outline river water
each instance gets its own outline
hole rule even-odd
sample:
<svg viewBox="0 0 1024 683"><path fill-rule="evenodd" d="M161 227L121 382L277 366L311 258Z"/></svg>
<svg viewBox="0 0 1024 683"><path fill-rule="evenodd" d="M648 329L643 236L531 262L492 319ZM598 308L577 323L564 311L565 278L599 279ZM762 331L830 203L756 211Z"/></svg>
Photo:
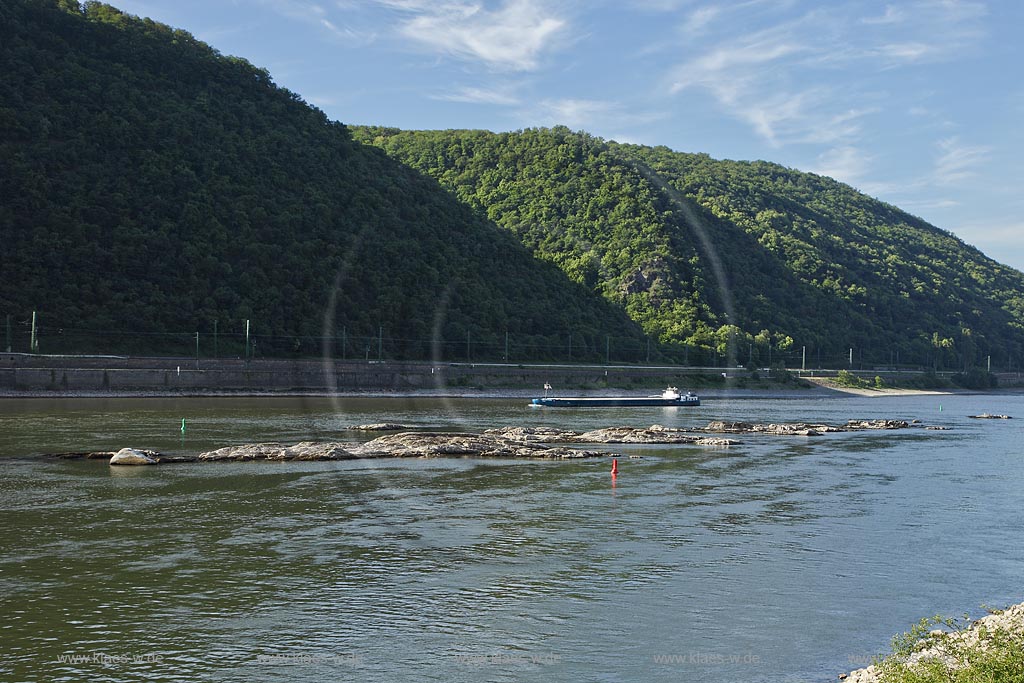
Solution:
<svg viewBox="0 0 1024 683"><path fill-rule="evenodd" d="M1013 395L708 400L698 409L529 409L523 399L33 399L0 401L0 679L10 681L253 681L829 681L887 649L890 636L937 612L952 616L1024 600L1024 397ZM951 427L802 437L744 436L732 447L661 446L608 447L643 458L619 460L620 475L612 481L607 460L556 462L457 459L348 461L324 463L224 463L112 469L101 461L61 461L41 454L132 446L184 453L257 440L358 439L346 426L382 420L468 431L503 425L544 424L579 429L618 425L697 426L713 419L844 422L850 418L898 418ZM971 420L979 412L1015 414L1017 420Z"/></svg>

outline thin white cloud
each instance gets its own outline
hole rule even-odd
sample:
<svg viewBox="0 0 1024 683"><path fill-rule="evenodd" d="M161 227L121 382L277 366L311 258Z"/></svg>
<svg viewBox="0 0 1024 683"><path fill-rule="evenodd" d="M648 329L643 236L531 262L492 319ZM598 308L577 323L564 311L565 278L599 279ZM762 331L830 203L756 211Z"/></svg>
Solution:
<svg viewBox="0 0 1024 683"><path fill-rule="evenodd" d="M997 261L1008 265L1024 272L1024 244L1020 238L1024 231L1024 223L1016 218L994 218L983 222L967 222L950 226L949 229L966 242L976 247L991 258Z"/></svg>
<svg viewBox="0 0 1024 683"><path fill-rule="evenodd" d="M997 219L981 223L967 223L956 229L957 233L983 235L986 242L1011 245L1019 249L1024 249L1021 238L1024 233L1024 222L1018 219L1008 218L1001 220Z"/></svg>
<svg viewBox="0 0 1024 683"><path fill-rule="evenodd" d="M331 18L331 10L324 4L308 0L259 0L262 4L286 18L314 25L324 30L335 39L339 40L349 45L363 45L373 42L377 36L376 31L362 31L347 25L341 25Z"/></svg>
<svg viewBox="0 0 1024 683"><path fill-rule="evenodd" d="M689 87L702 86L710 88L726 97L735 92L729 83L720 81L723 76L738 75L736 72L776 62L786 56L804 49L799 45L788 41L782 42L774 42L767 36L754 35L734 44L720 48L675 68L669 92L677 93Z"/></svg>
<svg viewBox="0 0 1024 683"><path fill-rule="evenodd" d="M879 111L878 107L853 108L833 113L828 110L833 105L831 92L825 92L816 103L815 110L798 121L799 131L795 131L793 135L794 141L815 144L833 144L839 141L857 139L862 129L861 119Z"/></svg>
<svg viewBox="0 0 1024 683"><path fill-rule="evenodd" d="M992 148L988 146L962 144L957 136L942 139L938 143L940 154L936 161L933 177L935 182L942 185L955 185L967 179L977 175L977 167L987 162Z"/></svg>
<svg viewBox="0 0 1024 683"><path fill-rule="evenodd" d="M691 3L691 0L633 0L633 5L637 10L662 13L678 11L682 7Z"/></svg>
<svg viewBox="0 0 1024 683"><path fill-rule="evenodd" d="M859 143L866 115L880 111L890 97L869 87L870 79L856 77L910 65L948 60L977 44L984 34L980 20L987 10L978 2L947 0L939 2L920 1L887 7L884 14L857 19L855 5L831 5L796 15L771 6L759 6L754 31L743 32L745 14L735 5L716 4L711 15L698 8L689 14L687 20L704 29L714 24L715 32L708 36L698 35L683 48L697 55L668 70L665 86L671 95L702 89L708 91L726 114L748 125L762 140L775 147L793 144L824 144L837 148Z"/></svg>
<svg viewBox="0 0 1024 683"><path fill-rule="evenodd" d="M360 32L348 26L338 26L334 23L326 18L322 18L319 23L336 37L341 39L348 44L363 44L371 42L376 38L376 33L372 32Z"/></svg>
<svg viewBox="0 0 1024 683"><path fill-rule="evenodd" d="M939 210L950 209L961 206L961 202L953 199L937 197L932 198L916 199L903 199L898 201L898 206L902 209L910 212Z"/></svg>
<svg viewBox="0 0 1024 683"><path fill-rule="evenodd" d="M868 17L861 19L861 23L871 25L886 25L902 23L906 18L906 12L902 9L889 4L882 16Z"/></svg>
<svg viewBox="0 0 1024 683"><path fill-rule="evenodd" d="M520 104L521 100L510 91L505 89L492 89L472 87L462 87L452 92L434 96L434 99L447 101L477 104L509 106Z"/></svg>
<svg viewBox="0 0 1024 683"><path fill-rule="evenodd" d="M680 30L684 36L690 36L705 32L709 26L714 20L720 16L723 9L719 6L713 5L699 8L690 13Z"/></svg>
<svg viewBox="0 0 1024 683"><path fill-rule="evenodd" d="M463 59L482 62L492 68L520 71L529 71L537 68L541 56L567 28L567 22L549 11L535 0L509 0L496 10L488 10L478 3L456 2L438 4L413 1L401 2L389 0L384 4L416 15L401 22L399 33L437 52L452 55Z"/></svg>
<svg viewBox="0 0 1024 683"><path fill-rule="evenodd" d="M864 178L868 170L872 157L861 149L851 145L845 145L832 148L819 155L816 167L810 170L815 173L855 186Z"/></svg>
<svg viewBox="0 0 1024 683"><path fill-rule="evenodd" d="M911 42L887 44L878 46L873 53L886 60L902 62L917 62L932 56L942 49L940 45L912 41Z"/></svg>
<svg viewBox="0 0 1024 683"><path fill-rule="evenodd" d="M573 129L582 129L599 136L621 140L634 137L627 131L631 127L645 127L652 123L669 117L668 113L661 111L638 110L624 106L621 102L608 100L577 98L547 98L521 109L515 114L518 120L529 126L545 126L564 125Z"/></svg>
<svg viewBox="0 0 1024 683"><path fill-rule="evenodd" d="M950 211L965 206L964 196L969 196L970 190L966 189L965 184L982 173L984 165L989 162L994 148L985 145L963 143L957 135L935 141L936 155L932 167L913 177L890 183L865 181L859 189L875 196L884 196L900 208L919 214ZM982 228L975 225L971 228L981 232L991 232L996 235L995 227ZM969 231L965 228L958 228L953 231L962 237ZM1020 242L1021 231L1015 239ZM949 225L941 225L948 229Z"/></svg>
<svg viewBox="0 0 1024 683"><path fill-rule="evenodd" d="M906 178L897 182L882 182L865 180L859 189L875 196L885 196L902 208L912 211L944 210L962 206L964 202L956 196L960 187L965 182L980 175L982 166L989 162L993 148L985 145L964 144L957 135L935 141L937 155L931 168L914 177Z"/></svg>
<svg viewBox="0 0 1024 683"><path fill-rule="evenodd" d="M613 102L600 100L564 98L565 99L546 99L541 101L531 116L549 125L564 125L575 129L592 127L599 120L606 117L609 113L618 109L619 105Z"/></svg>
<svg viewBox="0 0 1024 683"><path fill-rule="evenodd" d="M985 32L982 21L989 11L984 3L964 0L944 0L934 1L922 0L905 4L898 8L889 5L883 17L862 19L861 23L865 26L867 46L862 55L870 60L879 60L887 67L926 62L936 62L952 59L984 38Z"/></svg>
<svg viewBox="0 0 1024 683"><path fill-rule="evenodd" d="M781 146L780 136L784 129L790 128L792 122L802 120L805 116L806 102L809 96L807 93L782 93L759 102L750 102L740 114L740 118L751 124L757 133L773 146Z"/></svg>

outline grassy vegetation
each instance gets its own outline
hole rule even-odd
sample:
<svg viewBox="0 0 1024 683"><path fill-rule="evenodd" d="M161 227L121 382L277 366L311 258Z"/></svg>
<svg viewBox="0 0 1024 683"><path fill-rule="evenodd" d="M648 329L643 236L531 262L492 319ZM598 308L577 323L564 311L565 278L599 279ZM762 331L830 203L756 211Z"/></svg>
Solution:
<svg viewBox="0 0 1024 683"><path fill-rule="evenodd" d="M1007 621L985 620L973 625L966 615L960 621L938 616L923 619L912 627L910 631L893 638L893 654L876 665L881 683L992 683L1024 681L1024 632L1019 623L1009 627ZM1005 614L997 610L993 614Z"/></svg>

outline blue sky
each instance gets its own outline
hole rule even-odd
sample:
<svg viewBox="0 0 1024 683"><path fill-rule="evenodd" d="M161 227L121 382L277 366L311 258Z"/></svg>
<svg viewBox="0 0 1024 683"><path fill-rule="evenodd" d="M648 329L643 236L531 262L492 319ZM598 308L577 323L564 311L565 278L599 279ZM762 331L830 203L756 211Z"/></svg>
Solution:
<svg viewBox="0 0 1024 683"><path fill-rule="evenodd" d="M952 232L999 261L1024 271L1024 55L1024 3L1014 0L912 0L908 2L763 0L564 0L110 0L123 10L183 28L226 54L240 56L270 71L275 81L343 123L389 125L408 129L479 128L500 131L561 124L609 139L653 145L729 159L762 159L836 178Z"/></svg>

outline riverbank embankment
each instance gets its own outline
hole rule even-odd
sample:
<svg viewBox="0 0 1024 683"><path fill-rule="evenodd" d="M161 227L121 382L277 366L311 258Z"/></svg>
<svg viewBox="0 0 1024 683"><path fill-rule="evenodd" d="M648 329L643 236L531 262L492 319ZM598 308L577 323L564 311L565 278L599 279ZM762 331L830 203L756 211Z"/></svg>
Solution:
<svg viewBox="0 0 1024 683"><path fill-rule="evenodd" d="M319 359L198 359L94 356L46 356L23 354L0 354L0 395L15 396L209 395L312 394L374 394L443 396L468 395L534 396L543 392L545 383L561 393L598 392L606 390L661 388L668 386L729 391L752 388L777 388L781 390L807 391L810 386L787 375L776 381L771 377L752 379L742 370L729 375L713 368L657 366L437 363Z"/></svg>
<svg viewBox="0 0 1024 683"><path fill-rule="evenodd" d="M936 683L948 681L1024 681L1024 603L1019 603L966 624L953 620L925 619L903 636L895 640L896 646L893 653L875 664L837 677L846 683L902 683L907 680L916 683Z"/></svg>
<svg viewBox="0 0 1024 683"><path fill-rule="evenodd" d="M437 363L325 359L211 359L99 356L51 356L9 353L0 355L0 396L17 397L47 396L86 397L130 396L305 395L397 395L497 397L530 397L538 395L547 383L560 395L617 393L675 386L695 390L708 397L841 395L846 392L873 396L930 392L899 389L851 389L820 382L819 371L797 372L667 366ZM897 381L901 373L893 373L892 380Z"/></svg>

